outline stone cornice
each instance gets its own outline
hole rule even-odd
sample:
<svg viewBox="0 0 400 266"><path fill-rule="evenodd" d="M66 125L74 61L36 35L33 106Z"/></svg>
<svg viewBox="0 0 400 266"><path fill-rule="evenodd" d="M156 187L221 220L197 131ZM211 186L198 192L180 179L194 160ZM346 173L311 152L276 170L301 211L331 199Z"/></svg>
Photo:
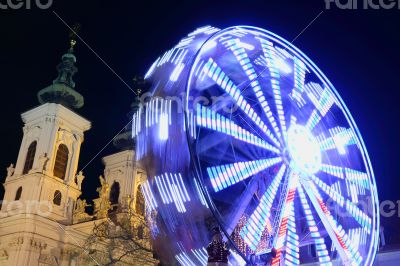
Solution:
<svg viewBox="0 0 400 266"><path fill-rule="evenodd" d="M29 127L33 125L38 122L45 117L47 121L51 121L60 123L61 121L67 125L64 125L72 130L83 131L88 131L91 127L91 122L69 109L60 104L50 103L46 103L21 114L22 119L25 124Z"/></svg>

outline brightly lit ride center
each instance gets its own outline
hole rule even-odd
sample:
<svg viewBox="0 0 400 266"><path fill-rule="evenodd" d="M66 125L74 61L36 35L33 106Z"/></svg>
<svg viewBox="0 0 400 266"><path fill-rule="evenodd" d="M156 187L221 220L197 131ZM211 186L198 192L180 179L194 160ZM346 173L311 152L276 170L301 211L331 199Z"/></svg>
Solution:
<svg viewBox="0 0 400 266"><path fill-rule="evenodd" d="M205 248L210 240L209 230L216 225L220 226L232 250L231 265L239 265L262 260L273 248L277 254L268 262L272 265L294 265L316 261L321 265L372 265L377 250L379 221L377 191L373 172L363 140L348 110L334 87L308 57L287 41L274 34L259 28L240 26L222 30L208 26L198 29L183 39L173 48L157 59L148 71L146 78L152 85L152 98L133 116L133 135L137 137L136 155L147 169L148 179L142 187L155 248L163 261L177 261L182 265L206 265L207 256Z"/></svg>

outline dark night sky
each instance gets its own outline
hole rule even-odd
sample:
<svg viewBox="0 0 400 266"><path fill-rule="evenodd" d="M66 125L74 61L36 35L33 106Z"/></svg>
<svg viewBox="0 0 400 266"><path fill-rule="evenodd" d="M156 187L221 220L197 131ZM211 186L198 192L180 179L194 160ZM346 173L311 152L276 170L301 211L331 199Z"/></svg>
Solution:
<svg viewBox="0 0 400 266"><path fill-rule="evenodd" d="M275 1L257 0L227 1L218 0L210 1L189 0L181 1L155 1L147 0L124 1L76 0L56 1L49 10L0 10L0 52L1 94L0 117L1 121L0 158L1 180L5 178L7 165L16 161L22 134L21 113L38 105L35 93L50 84L56 76L55 66L59 63L61 55L68 49L68 29L51 11L55 11L68 23L79 22L82 26L80 36L131 86L134 74L144 74L153 61L163 52L173 46L185 35L196 28L207 24L222 27L242 24L262 27L292 41L323 9L323 13L294 43L317 64L336 87L350 110L362 134L371 158L377 180L380 200L400 200L398 175L400 126L398 116L400 53L400 10L325 10L325 1L291 1L283 0ZM79 71L75 78L76 88L85 98L85 106L78 112L93 122L93 127L86 135L81 154L80 167L84 166L127 122L126 114L134 95L84 44L78 43L76 50ZM92 197L98 184L98 176L103 170L100 157L113 152L113 146L106 148L85 170L86 178L84 182L85 196Z"/></svg>

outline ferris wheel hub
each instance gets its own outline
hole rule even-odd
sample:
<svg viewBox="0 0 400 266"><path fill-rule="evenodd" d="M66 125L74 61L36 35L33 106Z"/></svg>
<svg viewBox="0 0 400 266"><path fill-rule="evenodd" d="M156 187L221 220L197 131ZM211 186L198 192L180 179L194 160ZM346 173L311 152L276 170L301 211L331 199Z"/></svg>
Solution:
<svg viewBox="0 0 400 266"><path fill-rule="evenodd" d="M294 125L288 130L287 135L287 147L290 159L290 164L293 169L298 172L308 174L313 174L319 171L321 164L321 154L320 147L314 136L312 134L309 129L304 126L298 125Z"/></svg>

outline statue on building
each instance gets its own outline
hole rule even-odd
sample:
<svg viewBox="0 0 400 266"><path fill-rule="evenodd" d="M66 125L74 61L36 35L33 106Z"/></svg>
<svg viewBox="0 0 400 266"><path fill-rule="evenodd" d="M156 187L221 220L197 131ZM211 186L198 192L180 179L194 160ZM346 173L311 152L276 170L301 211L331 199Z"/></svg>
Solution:
<svg viewBox="0 0 400 266"><path fill-rule="evenodd" d="M109 200L109 196L110 188L108 183L107 183L102 175L100 175L99 178L101 185L96 191L99 193L99 198L93 200L95 205L95 209L94 212L96 217L99 218L103 218L107 217L108 212L111 208L111 204Z"/></svg>
<svg viewBox="0 0 400 266"><path fill-rule="evenodd" d="M106 184L107 186L107 184L103 176L101 175L100 174L99 178L101 186L101 187L98 188L97 191L100 192L99 190L102 189Z"/></svg>
<svg viewBox="0 0 400 266"><path fill-rule="evenodd" d="M10 164L10 165L7 169L7 178L12 176L14 175L15 169L14 164Z"/></svg>
<svg viewBox="0 0 400 266"><path fill-rule="evenodd" d="M76 182L79 190L81 190L81 186L83 181L85 177L83 174L83 171L80 171L76 177Z"/></svg>
<svg viewBox="0 0 400 266"><path fill-rule="evenodd" d="M228 266L228 257L230 254L230 252L227 247L226 243L223 242L223 238L219 227L214 227L212 230L212 239L211 243L207 246L208 261L207 265L210 266Z"/></svg>
<svg viewBox="0 0 400 266"><path fill-rule="evenodd" d="M87 220L91 217L86 213L86 207L89 206L86 201L85 199L78 199L76 203L76 206L73 212L73 219L74 223Z"/></svg>

